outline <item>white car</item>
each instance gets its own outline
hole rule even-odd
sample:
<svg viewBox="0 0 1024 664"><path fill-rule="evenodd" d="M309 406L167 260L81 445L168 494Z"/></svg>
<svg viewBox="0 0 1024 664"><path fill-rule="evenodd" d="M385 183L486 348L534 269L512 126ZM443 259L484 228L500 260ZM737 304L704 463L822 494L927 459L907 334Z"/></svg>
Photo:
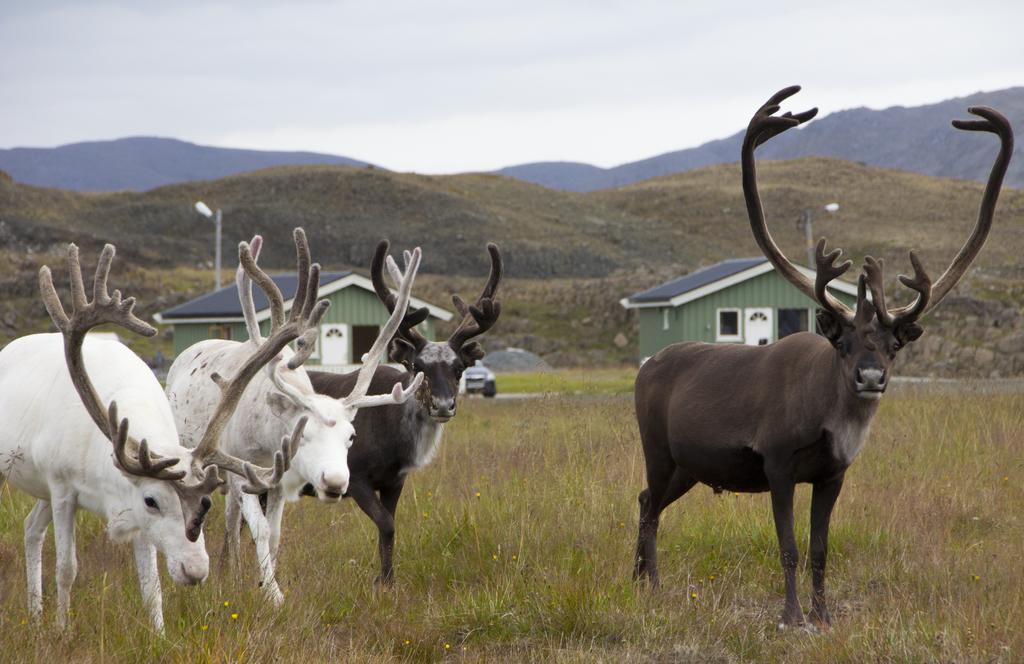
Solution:
<svg viewBox="0 0 1024 664"><path fill-rule="evenodd" d="M486 397L494 397L496 394L496 378L494 372L489 369L477 361L477 364L467 369L463 375L464 391L469 394L478 393Z"/></svg>

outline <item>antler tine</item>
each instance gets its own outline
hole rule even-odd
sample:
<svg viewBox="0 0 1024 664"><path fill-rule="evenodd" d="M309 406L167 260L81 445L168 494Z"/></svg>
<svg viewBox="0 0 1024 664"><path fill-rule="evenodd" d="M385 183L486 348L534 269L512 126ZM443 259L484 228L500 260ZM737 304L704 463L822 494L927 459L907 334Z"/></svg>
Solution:
<svg viewBox="0 0 1024 664"><path fill-rule="evenodd" d="M40 291L45 307L64 338L65 356L72 382L86 410L97 426L112 443L115 462L122 471L129 474L163 480L179 480L187 474L182 471L168 471L181 460L177 458L161 458L150 453L146 441L137 442L129 436L129 424L127 419L118 420L116 402L111 402L108 408L104 408L85 367L82 349L88 331L99 324L112 323L144 336L156 335L155 329L134 315L135 298L122 298L116 289L112 297L107 292L109 273L116 251L114 245L106 244L98 261L93 284L93 302L88 301L82 275L78 246L69 244L67 263L70 275L72 310L70 317L65 311L54 286L50 268L44 265L39 272ZM129 452L129 446L137 451L134 459Z"/></svg>
<svg viewBox="0 0 1024 664"><path fill-rule="evenodd" d="M185 477L186 471L168 471L170 467L174 466L181 460L178 458L154 458L150 453L145 439L137 443L136 459L132 459L126 448L129 442L129 422L126 417L118 421L118 415L116 402L112 401L108 410L108 427L105 432L112 443L116 465L123 471L129 474L163 480L179 480Z"/></svg>
<svg viewBox="0 0 1024 664"><path fill-rule="evenodd" d="M842 258L843 253L842 249L837 248L826 254L826 241L823 237L817 244L815 254L816 267L815 292L815 299L826 309L839 316L851 321L853 317L849 309L844 306L843 308L834 307L827 291L828 284L848 271L852 265L852 260L846 260L837 265L836 261Z"/></svg>
<svg viewBox="0 0 1024 664"><path fill-rule="evenodd" d="M969 107L968 112L983 119L980 120L954 120L952 123L955 128L967 131L982 131L996 134L1000 140L1000 149L988 178L974 229L949 266L932 285L930 301L920 314L923 315L935 307L961 279L978 255L989 234L999 193L1013 153L1014 135L1012 127L1007 119L996 110L986 107Z"/></svg>
<svg viewBox="0 0 1024 664"><path fill-rule="evenodd" d="M252 289L252 281L240 261L236 274L236 285L248 335L257 346L262 343L262 335L256 315ZM254 263L257 262L262 246L263 238L259 235L255 235L249 243L249 251Z"/></svg>
<svg viewBox="0 0 1024 664"><path fill-rule="evenodd" d="M221 391L221 398L199 443L193 451L193 460L202 466L214 463L223 469L252 480L258 472L243 461L218 449L220 435L233 414L248 384L261 369L276 359L285 346L294 341L311 328L315 328L329 306L329 301L321 300L311 307L308 318L293 315L297 307L300 312L306 309L305 303L293 302L293 314L286 323L282 322L243 364L232 379L227 380L216 374L210 375ZM248 245L244 242L239 245L239 259L249 277L262 286L261 280L269 282L265 289L272 287L279 302L284 302L272 281L256 264ZM303 254L309 255L304 233L296 232L294 236L296 244L300 271L304 269ZM318 291L307 284L305 298L315 298ZM309 282L316 276L318 284L318 273L311 266L306 277ZM275 297L269 291L268 296L273 303ZM283 307L281 315L283 321Z"/></svg>
<svg viewBox="0 0 1024 664"><path fill-rule="evenodd" d="M449 344L457 350L463 347L466 341L487 331L495 324L500 314L500 303L496 302L494 298L503 275L503 262L498 246L493 243L488 243L487 248L491 261L491 265L487 281L475 305L469 305L456 294L452 296L453 304L463 318L459 325L449 338Z"/></svg>
<svg viewBox="0 0 1024 664"><path fill-rule="evenodd" d="M311 258L307 239L303 229L297 227L293 232L293 238L296 248L298 281L296 293L294 298L289 320L299 320L304 312L307 292L310 287L311 265ZM320 266L315 266L318 273ZM317 278L317 287L319 280Z"/></svg>
<svg viewBox="0 0 1024 664"><path fill-rule="evenodd" d="M911 304L887 311L883 300L880 305L873 286L872 293L876 300L875 304L879 317L887 326L892 327L909 324L920 318L927 310L933 289L931 280L915 252L911 251L910 258L914 272L914 276L899 275L898 280L906 287L918 293L917 297ZM877 276L872 280L881 285L883 276L881 269L882 260L874 261L877 266ZM876 269L866 264L865 271Z"/></svg>
<svg viewBox="0 0 1024 664"><path fill-rule="evenodd" d="M424 379L424 374L418 371L407 388L403 388L401 382L396 382L390 394L365 396L348 404L354 408L363 408L399 404L405 403L408 399L418 391Z"/></svg>
<svg viewBox="0 0 1024 664"><path fill-rule="evenodd" d="M388 255L389 241L385 239L378 244L371 262L371 279L377 296L385 305L390 313L394 313L397 297L387 286L383 277L383 271L386 263L391 275L396 284L400 284L401 277L396 278L391 269L393 262ZM415 327L425 319L429 312L425 307L411 312L407 311L397 331L396 335L408 342L417 350L422 349L428 341ZM407 269L411 260L411 254L407 251L402 254L409 254L405 261Z"/></svg>
<svg viewBox="0 0 1024 664"><path fill-rule="evenodd" d="M815 285L782 253L768 230L758 189L754 149L778 134L811 120L818 113L816 108L797 114L787 113L777 117L773 114L779 110L779 104L799 91L801 86L790 86L776 93L756 111L748 126L741 149L742 185L752 233L759 248L780 275L808 297L827 310L841 312L844 318L851 319L854 313L826 290L824 294L824 301L819 300Z"/></svg>
<svg viewBox="0 0 1024 664"><path fill-rule="evenodd" d="M399 289L395 305L388 320L382 328L370 350L364 357L364 362L357 377L356 383L351 392L344 401L347 406L357 402L366 395L375 372L386 352L392 338L397 332L402 321L410 299L412 287L421 261L421 251L418 247L413 250L410 261L405 272L399 282Z"/></svg>
<svg viewBox="0 0 1024 664"><path fill-rule="evenodd" d="M884 259L876 259L870 256L865 256L865 263L863 267L863 272L868 286L872 295L872 301L878 320L884 325L891 328L893 324L893 317L887 308L884 287Z"/></svg>
<svg viewBox="0 0 1024 664"><path fill-rule="evenodd" d="M272 278L268 275L257 265L255 257L249 244L243 241L239 245L239 257L240 265L247 276L263 290L269 301L271 312L271 334L285 324L284 305L284 300L280 290Z"/></svg>

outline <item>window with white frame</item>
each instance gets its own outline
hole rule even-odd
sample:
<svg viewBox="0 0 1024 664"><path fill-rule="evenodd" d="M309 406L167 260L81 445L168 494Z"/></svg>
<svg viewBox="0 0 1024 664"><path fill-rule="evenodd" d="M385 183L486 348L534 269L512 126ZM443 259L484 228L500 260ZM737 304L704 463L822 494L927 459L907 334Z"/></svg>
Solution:
<svg viewBox="0 0 1024 664"><path fill-rule="evenodd" d="M662 328L664 332L670 329L670 318L669 316L670 312L668 307L662 309Z"/></svg>
<svg viewBox="0 0 1024 664"><path fill-rule="evenodd" d="M723 308L717 310L716 317L716 341L742 341L741 322L741 310L737 308Z"/></svg>

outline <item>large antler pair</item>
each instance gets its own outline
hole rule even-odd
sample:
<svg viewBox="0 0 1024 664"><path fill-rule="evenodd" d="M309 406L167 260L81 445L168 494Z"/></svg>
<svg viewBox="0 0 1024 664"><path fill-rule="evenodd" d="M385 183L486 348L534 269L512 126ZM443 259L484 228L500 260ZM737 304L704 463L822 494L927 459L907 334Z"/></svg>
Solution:
<svg viewBox="0 0 1024 664"><path fill-rule="evenodd" d="M230 381L215 373L211 376L221 390L221 399L194 453L230 471L248 477L250 487L243 487L247 492L260 493L268 489L267 481L248 464L219 450L217 441L241 399L244 389L260 370L274 362L289 343L298 340L299 350L291 359L300 358L300 363L312 352L321 319L330 305L328 299L318 300L320 265L310 263L308 243L303 229L297 227L293 233L297 256L299 282L289 317L285 321L283 299L275 283L255 262L262 244L262 237L253 237L253 244L242 242L239 246L239 259L241 268L250 279L261 285L270 299L272 322L270 334L265 340L256 339L256 350L237 371ZM307 420L303 416L297 422L291 438L282 440L282 456L275 455L275 465L271 478L277 481L286 468L282 461L294 455ZM247 306L252 309L251 296ZM247 308L244 299L241 306Z"/></svg>
<svg viewBox="0 0 1024 664"><path fill-rule="evenodd" d="M287 363L287 369L295 370L303 364L314 348L323 311L307 311L308 303L315 299L319 286L320 265L310 265L305 237L297 228L296 241L299 269L299 281L288 324L299 327L298 350ZM248 333L252 341L258 346L264 344L256 317L252 293L253 280L263 288L271 306L272 332L285 326L284 319L285 304L281 293L272 279L259 268L256 263L263 240L257 235L253 240L251 252L236 274L236 282ZM409 388L403 389L398 383L389 395L366 397L370 381L385 353L389 342L403 323L401 315L394 314L380 331L377 339L365 358L352 393L346 399L346 403L356 408L389 403L402 403L419 388L423 378L418 374ZM279 362L265 366L276 388L293 401L318 416L322 417L312 402L281 375ZM401 285L399 299L404 294L403 307L407 306L415 276L421 259L421 252L417 248L413 253L406 252L406 270L404 274L389 260L389 269L393 267Z"/></svg>
<svg viewBox="0 0 1024 664"><path fill-rule="evenodd" d="M386 263L389 272L398 287L398 293L390 310L389 319L381 329L369 352L362 358L363 362L351 393L344 399L344 403L353 408L358 408L404 402L418 390L423 380L423 373L417 373L410 385L403 390L401 383L396 383L391 393L387 395L366 396L377 368L386 356L391 340L410 319L405 315L411 296L411 291L421 260L421 250L417 247L411 252L405 252L405 269L404 274L391 257L387 256Z"/></svg>
<svg viewBox="0 0 1024 664"><path fill-rule="evenodd" d="M996 203L1013 150L1013 133L1009 122L998 112L988 107L971 107L967 111L982 118L974 121L954 120L952 125L960 130L989 132L1000 136L1000 150L989 176L975 228L950 265L933 284L915 253L911 251L910 258L915 273L913 277L899 275L899 281L919 294L912 304L890 310L885 306L883 260L866 257L863 278L872 294L873 304L880 322L891 327L909 324L932 310L948 293L963 276L980 251L990 231ZM767 228L757 187L754 149L772 137L812 119L817 113L816 108L797 114L789 112L776 116L780 103L800 90L800 86L792 86L775 93L755 114L748 125L741 151L742 181L748 214L754 238L764 254L780 274L795 287L830 312L850 322L854 320L854 312L827 291L827 284L847 271L852 265L851 260L836 264L843 252L837 249L825 255L825 239L819 242L816 253L817 273L815 284L787 259L775 243Z"/></svg>
<svg viewBox="0 0 1024 664"><path fill-rule="evenodd" d="M116 402L104 407L85 366L82 349L88 330L102 324L115 324L143 336L153 336L157 331L133 314L134 298L122 299L118 289L111 296L106 288L109 272L115 253L114 245L104 246L96 271L91 302L86 297L77 245L69 246L68 261L72 299L72 311L70 317L65 311L54 286L50 269L44 265L40 270L40 290L45 307L64 337L65 355L72 382L91 418L112 442L116 465L127 474L174 482L176 490L183 496L207 495L219 486L218 468L241 475L247 479L246 490L255 493L262 492L278 482L287 469L294 452L293 439L283 443L283 450L276 455L274 469L258 468L219 450L217 444L220 433L233 412L240 395L251 376L241 373L229 383L222 381L225 392L199 446L192 451L191 462L195 483L186 483L187 470L169 470L180 462L180 458L164 458L151 452L145 439L138 441L130 436L128 419L118 419ZM250 358L250 363L257 363L263 359ZM301 425L295 432L301 434Z"/></svg>
<svg viewBox="0 0 1024 664"><path fill-rule="evenodd" d="M454 350L474 359L480 359L485 354L477 342L465 343L474 337L482 334L491 328L500 316L501 306L494 298L503 273L503 265L500 252L496 244L488 243L487 249L491 259L491 265L488 279L482 292L474 305L467 305L457 294L452 296L453 303L462 317L460 324L449 338L448 343ZM378 297L392 313L396 310L396 297L385 284L382 273L389 246L388 240L382 240L378 245L371 264L371 278ZM404 317L398 333L400 339L414 348L418 353L428 341L414 328L430 314L427 308L421 308L407 313Z"/></svg>

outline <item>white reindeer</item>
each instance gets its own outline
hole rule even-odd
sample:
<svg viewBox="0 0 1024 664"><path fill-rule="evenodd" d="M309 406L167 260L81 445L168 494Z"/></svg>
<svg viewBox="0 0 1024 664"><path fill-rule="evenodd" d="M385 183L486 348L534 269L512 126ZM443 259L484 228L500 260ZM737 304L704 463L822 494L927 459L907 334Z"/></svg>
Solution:
<svg viewBox="0 0 1024 664"><path fill-rule="evenodd" d="M288 467L289 449L277 453L273 469L257 468L218 449L218 437L250 378L273 356L271 349L288 344L295 336L281 335L264 352L253 354L231 382L220 380L223 391L195 449L182 448L168 401L152 371L122 343L85 336L91 327L110 322L141 335L152 336L157 331L133 315L134 298L121 299L119 290L109 296L106 282L116 249L108 243L101 254L93 287L93 301L87 301L76 245L70 245L68 259L73 307L68 317L55 291L48 266L40 269L40 289L45 306L61 333L36 334L18 338L0 352L0 478L39 500L24 523L29 612L36 617L42 613L42 551L44 538L51 520L55 531L58 624L66 626L72 585L76 577L75 514L80 507L107 519L108 536L116 542L132 541L144 603L155 630L163 630L162 600L157 562L157 551L165 555L168 573L176 583L197 584L208 576L209 562L201 529L211 502L209 494L221 484L218 468L245 476L247 491L265 491L277 483ZM119 411L131 417L131 437L127 418L118 420Z"/></svg>
<svg viewBox="0 0 1024 664"><path fill-rule="evenodd" d="M302 365L312 351L319 328L314 324L302 330L297 353L287 349L256 378L223 434L222 445L232 454L257 464L273 453L274 443L300 419L309 418L291 465L278 486L267 491L265 513L257 496L243 494L235 480L229 478L225 522L226 536L223 557L233 564L237 562L242 517L247 523L254 540L264 594L277 606L284 598L275 577L284 500L295 501L304 485L311 484L321 502L338 502L347 490L349 479L347 453L355 434L352 423L358 408L403 403L423 382L420 374L405 391L399 382L388 395L366 396L370 381L405 313L421 254L418 248L409 257L404 274L394 266L401 279L398 305L366 356L357 384L347 398L339 400L316 394ZM197 343L180 354L168 372L167 393L186 446L190 435L199 435L196 423L203 420L217 398L208 377L211 372L231 372L253 349L264 347L252 302L252 280L262 287L270 301L272 333L304 316L300 301L319 286L319 264L310 265L309 250L301 228L295 232L300 277L288 324L282 294L271 278L256 266L260 243L257 235L251 248L243 246L236 280L250 335L249 341L208 340Z"/></svg>

